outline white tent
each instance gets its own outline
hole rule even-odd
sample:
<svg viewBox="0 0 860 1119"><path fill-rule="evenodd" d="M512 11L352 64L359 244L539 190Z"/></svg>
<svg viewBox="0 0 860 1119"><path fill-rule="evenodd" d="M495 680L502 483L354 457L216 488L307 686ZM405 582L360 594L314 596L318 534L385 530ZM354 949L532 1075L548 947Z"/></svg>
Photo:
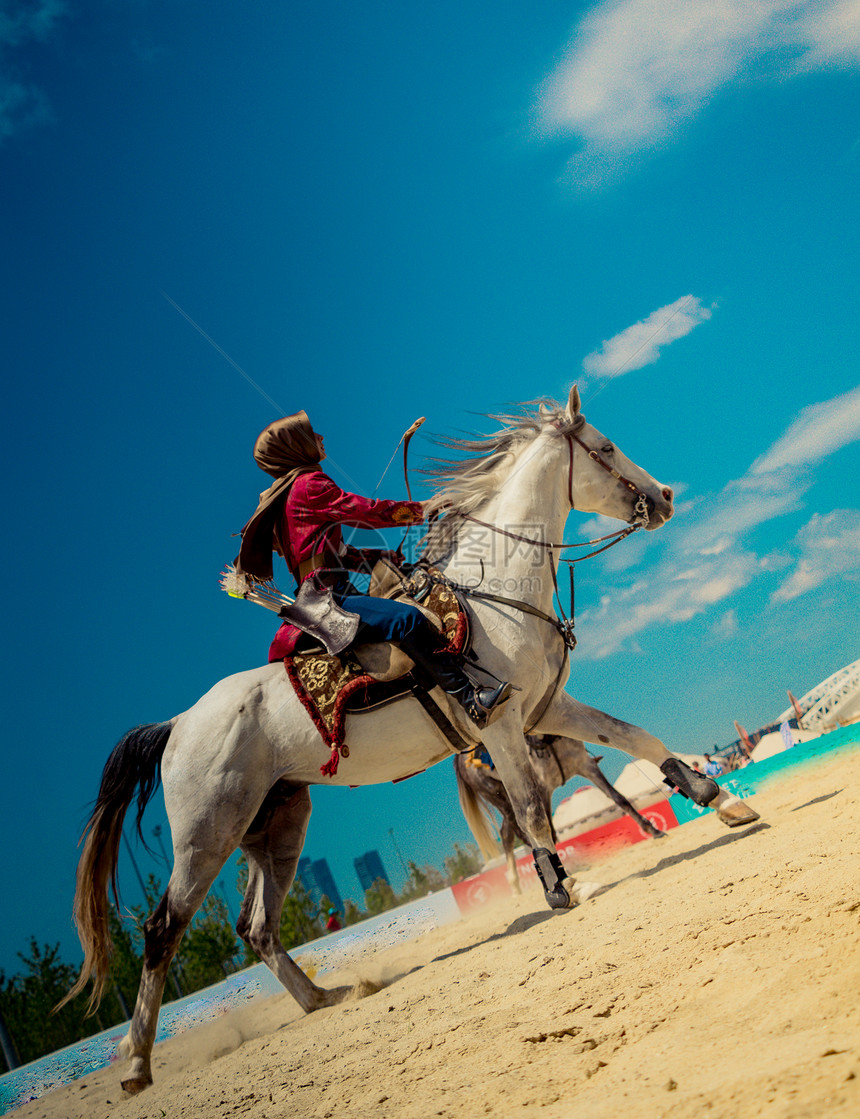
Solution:
<svg viewBox="0 0 860 1119"><path fill-rule="evenodd" d="M777 730L764 735L755 746L751 754L751 762L759 762L787 750L786 743L781 732ZM789 728L793 741L793 745L818 737L820 732Z"/></svg>
<svg viewBox="0 0 860 1119"><path fill-rule="evenodd" d="M643 760L637 760L626 765L617 779L614 783L615 788L629 799L645 796L657 791L668 793L668 789L663 783L663 775L658 766Z"/></svg>
<svg viewBox="0 0 860 1119"><path fill-rule="evenodd" d="M553 815L553 822L557 832L562 832L578 826L586 820L600 815L616 808L613 802L604 794L590 785L577 789L574 793L559 804Z"/></svg>
<svg viewBox="0 0 860 1119"><path fill-rule="evenodd" d="M644 760L636 760L625 766L618 778L614 783L615 788L630 800L656 794L668 796L670 791L664 782L664 775L657 765ZM704 759L702 755L676 754L677 757L691 767L696 763L704 770Z"/></svg>

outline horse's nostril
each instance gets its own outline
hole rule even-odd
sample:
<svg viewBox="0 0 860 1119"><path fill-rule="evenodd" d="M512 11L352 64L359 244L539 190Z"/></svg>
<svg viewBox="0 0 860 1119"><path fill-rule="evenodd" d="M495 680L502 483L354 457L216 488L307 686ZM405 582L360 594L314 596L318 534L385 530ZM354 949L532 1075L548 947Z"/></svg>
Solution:
<svg viewBox="0 0 860 1119"><path fill-rule="evenodd" d="M672 489L668 487L664 487L661 491L662 495L667 502L671 502L673 498L673 493Z"/></svg>

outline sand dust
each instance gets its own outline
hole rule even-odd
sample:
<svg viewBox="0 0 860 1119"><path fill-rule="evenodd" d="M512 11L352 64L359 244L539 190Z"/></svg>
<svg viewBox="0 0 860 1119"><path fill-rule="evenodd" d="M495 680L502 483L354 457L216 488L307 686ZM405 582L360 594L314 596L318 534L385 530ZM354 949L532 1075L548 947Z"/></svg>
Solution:
<svg viewBox="0 0 860 1119"><path fill-rule="evenodd" d="M754 800L764 822L730 832L711 815L593 865L585 877L604 884L604 891L575 910L551 914L538 892L507 901L376 957L362 975L388 984L380 994L304 1017L287 994L259 1002L155 1047L154 1086L136 1098L123 1097L118 1066L105 1069L16 1110L15 1119L190 1119L312 1117L412 1119L498 1117L674 1119L856 1118L860 1113L860 750L770 786Z"/></svg>

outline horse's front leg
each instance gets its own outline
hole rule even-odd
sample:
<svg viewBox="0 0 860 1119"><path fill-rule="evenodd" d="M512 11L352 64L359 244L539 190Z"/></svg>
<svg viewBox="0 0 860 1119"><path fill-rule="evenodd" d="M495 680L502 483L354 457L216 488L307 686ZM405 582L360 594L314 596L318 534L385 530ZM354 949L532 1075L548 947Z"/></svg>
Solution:
<svg viewBox="0 0 860 1119"><path fill-rule="evenodd" d="M632 756L651 762L662 771L666 784L700 805L716 809L720 821L731 827L747 824L759 819L758 813L742 800L719 786L716 782L692 769L670 752L660 740L646 731L579 702L564 692L558 692L534 731L546 734L556 734L611 746Z"/></svg>
<svg viewBox="0 0 860 1119"><path fill-rule="evenodd" d="M521 728L521 720L513 712L484 731L483 737L506 791L519 828L532 848L537 874L543 885L547 901L551 908L569 908L590 894L592 887L579 885L568 875L556 851L552 825L544 791L529 761L527 746Z"/></svg>

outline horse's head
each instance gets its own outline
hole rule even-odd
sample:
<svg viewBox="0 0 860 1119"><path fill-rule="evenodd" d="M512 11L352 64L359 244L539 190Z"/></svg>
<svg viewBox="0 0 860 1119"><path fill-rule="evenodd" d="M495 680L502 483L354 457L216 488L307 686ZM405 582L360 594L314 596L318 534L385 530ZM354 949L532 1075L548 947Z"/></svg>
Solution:
<svg viewBox="0 0 860 1119"><path fill-rule="evenodd" d="M578 389L575 384L570 392L565 412L566 423L561 426L565 436L571 440L572 455L569 482L569 492L574 508L581 511L598 513L629 522L644 521L648 530L659 528L669 520L673 513L673 492L634 463L608 438L586 421L582 413Z"/></svg>

